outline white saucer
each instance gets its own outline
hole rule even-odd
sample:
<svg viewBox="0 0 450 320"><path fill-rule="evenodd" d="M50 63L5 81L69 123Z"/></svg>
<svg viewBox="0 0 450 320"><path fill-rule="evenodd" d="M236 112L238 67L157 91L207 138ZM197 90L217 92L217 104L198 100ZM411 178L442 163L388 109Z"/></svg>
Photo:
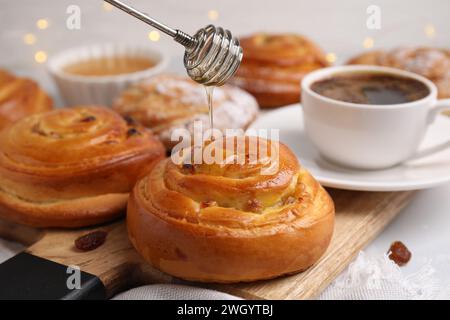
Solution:
<svg viewBox="0 0 450 320"><path fill-rule="evenodd" d="M408 162L386 169L369 171L347 168L334 164L322 158L309 140L303 129L303 115L302 108L296 104L262 114L252 125L250 129L280 129L280 141L289 146L297 156L302 165L306 167L316 179L325 186L343 189L371 191L393 191L423 189L443 184L450 181L450 147L445 150L423 158ZM429 128L420 149L450 140L450 117L442 115Z"/></svg>

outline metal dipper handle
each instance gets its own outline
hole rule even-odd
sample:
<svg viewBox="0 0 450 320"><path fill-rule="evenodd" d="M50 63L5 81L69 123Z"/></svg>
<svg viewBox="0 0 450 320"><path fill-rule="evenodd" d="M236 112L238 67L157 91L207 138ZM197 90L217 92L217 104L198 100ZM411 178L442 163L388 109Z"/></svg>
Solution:
<svg viewBox="0 0 450 320"><path fill-rule="evenodd" d="M180 30L171 28L128 5L118 0L104 0L107 2L170 36L177 42L185 46L184 64L187 70L188 75L196 82L206 85L214 85L219 86L224 84L235 72L238 68L242 59L243 54L238 39L233 37L229 31L212 25L209 25L197 31L193 37Z"/></svg>

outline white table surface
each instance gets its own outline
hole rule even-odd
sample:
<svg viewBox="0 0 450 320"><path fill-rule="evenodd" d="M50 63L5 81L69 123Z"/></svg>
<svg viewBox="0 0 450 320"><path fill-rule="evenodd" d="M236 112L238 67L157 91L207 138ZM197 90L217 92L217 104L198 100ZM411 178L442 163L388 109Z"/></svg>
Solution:
<svg viewBox="0 0 450 320"><path fill-rule="evenodd" d="M376 31L365 28L366 8L373 2L364 0L328 1L323 0L279 1L262 2L258 0L194 1L157 0L150 2L128 0L132 4L145 9L175 26L182 26L189 33L210 22L207 16L208 9L217 9L220 18L214 23L226 26L238 34L250 33L259 30L300 32L308 35L322 45L324 49L337 55L338 63L363 50L361 41L369 35L375 40L375 48L414 44L450 47L450 36L444 32L450 29L448 14L450 10L450 0L415 1L399 0L394 1L380 0L377 4L382 8L382 29ZM90 43L118 41L148 43L159 47L172 57L171 69L182 70L180 48L169 39L162 37L159 43L150 43L147 37L149 28L116 11L104 11L101 1L85 0L36 1L28 0L12 1L0 0L1 7L0 16L0 67L5 67L17 73L32 76L54 95L58 94L47 74L45 67L34 62L33 55L38 50L44 50L50 55L64 48ZM405 273L415 272L428 260L438 262L446 259L449 263L449 272L443 275L442 281L450 282L450 184L418 192L414 199L366 250L370 254L384 254L393 241L400 240L409 247L413 255L409 264L403 268ZM82 10L82 30L69 30L65 29L66 9L69 4L78 4ZM11 255L11 251L18 251L20 246L0 240L0 262ZM25 45L21 38L28 32L35 34L38 41L32 46ZM38 18L48 18L51 27L45 30L37 30L35 23ZM436 31L434 37L425 36L424 27L431 23ZM62 104L61 100L56 98L58 105Z"/></svg>

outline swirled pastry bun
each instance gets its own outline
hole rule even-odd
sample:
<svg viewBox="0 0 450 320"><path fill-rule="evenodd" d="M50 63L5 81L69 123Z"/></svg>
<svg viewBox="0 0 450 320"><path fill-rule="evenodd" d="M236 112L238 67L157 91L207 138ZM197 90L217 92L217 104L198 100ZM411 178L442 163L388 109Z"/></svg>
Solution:
<svg viewBox="0 0 450 320"><path fill-rule="evenodd" d="M17 77L5 71L0 69L0 130L6 126L22 118L32 114L48 111L52 109L53 105L52 99L41 89L37 83L30 79Z"/></svg>
<svg viewBox="0 0 450 320"><path fill-rule="evenodd" d="M177 164L170 158L163 160L153 167L149 174L138 181L131 194L127 211L127 220L129 235L132 243L145 260L166 273L184 279L205 282L238 282L272 278L305 270L317 261L327 248L333 232L334 220L334 206L330 197L318 182L300 165L292 152L283 144L277 145L267 140L258 139L258 148L251 147L250 138L241 136L220 141L216 150L234 150L235 154L223 152L229 161L223 163ZM273 150L268 158L262 150ZM225 143L234 140L235 146ZM235 157L242 160L230 162ZM255 163L255 153L259 160Z"/></svg>
<svg viewBox="0 0 450 320"><path fill-rule="evenodd" d="M271 108L285 105L295 103L300 101L300 82L306 74L314 70L327 66L328 64L322 51L314 42L303 36L295 34L279 34L258 33L245 37L241 38L240 41L244 53L241 65L230 82L244 89L253 95L257 100L261 108Z"/></svg>
<svg viewBox="0 0 450 320"><path fill-rule="evenodd" d="M0 217L16 222L37 227L78 227L101 223L119 216L124 212L129 193L138 177L152 166L156 160L164 156L164 149L161 143L146 129L137 125L130 119L125 120L118 114L106 107L81 107L58 109L45 113L36 114L20 120L0 133Z"/></svg>
<svg viewBox="0 0 450 320"><path fill-rule="evenodd" d="M181 128L186 129L192 133L194 121L201 121L204 129L209 129L208 105L206 96L205 87L185 77L167 74L163 74L154 77L144 82L131 87L123 92L121 96L117 99L113 108L122 115L131 116L156 133L165 145L167 149L171 149L179 141L171 141L171 135L174 130ZM252 96L239 88L225 85L221 87L215 87L213 96L214 118L214 128L221 130L232 129L245 129L255 118L258 112L258 104Z"/></svg>

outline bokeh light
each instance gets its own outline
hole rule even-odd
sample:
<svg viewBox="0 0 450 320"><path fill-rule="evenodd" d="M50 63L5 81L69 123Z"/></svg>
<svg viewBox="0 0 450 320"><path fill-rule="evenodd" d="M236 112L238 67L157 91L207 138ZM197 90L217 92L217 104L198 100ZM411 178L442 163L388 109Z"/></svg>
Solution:
<svg viewBox="0 0 450 320"><path fill-rule="evenodd" d="M331 52L330 52L326 54L326 58L327 62L332 63L334 63L337 59L337 57L335 53Z"/></svg>
<svg viewBox="0 0 450 320"><path fill-rule="evenodd" d="M160 37L160 33L158 31L154 30L150 32L149 31L148 36L149 40L154 41L154 42L159 41Z"/></svg>
<svg viewBox="0 0 450 320"><path fill-rule="evenodd" d="M369 49L374 47L374 39L370 37L366 37L363 42L363 46L365 49Z"/></svg>
<svg viewBox="0 0 450 320"><path fill-rule="evenodd" d="M209 10L208 12L208 16L209 20L210 20L214 21L218 19L219 15L219 14L217 10Z"/></svg>
<svg viewBox="0 0 450 320"><path fill-rule="evenodd" d="M114 7L110 4L106 2L103 2L103 6L102 4L103 10L107 11L111 11L113 8Z"/></svg>
<svg viewBox="0 0 450 320"><path fill-rule="evenodd" d="M34 56L35 61L38 63L43 63L47 61L47 56L46 52L42 51L37 51Z"/></svg>
<svg viewBox="0 0 450 320"><path fill-rule="evenodd" d="M24 35L23 39L24 43L28 45L32 45L36 43L37 39L35 35L31 33L28 33Z"/></svg>
<svg viewBox="0 0 450 320"><path fill-rule="evenodd" d="M49 26L49 21L46 19L39 19L38 21L37 19L36 25L39 29L43 30L48 28Z"/></svg>
<svg viewBox="0 0 450 320"><path fill-rule="evenodd" d="M436 33L436 31L435 27L431 24L427 24L424 29L425 34L428 38L432 38L435 37Z"/></svg>

